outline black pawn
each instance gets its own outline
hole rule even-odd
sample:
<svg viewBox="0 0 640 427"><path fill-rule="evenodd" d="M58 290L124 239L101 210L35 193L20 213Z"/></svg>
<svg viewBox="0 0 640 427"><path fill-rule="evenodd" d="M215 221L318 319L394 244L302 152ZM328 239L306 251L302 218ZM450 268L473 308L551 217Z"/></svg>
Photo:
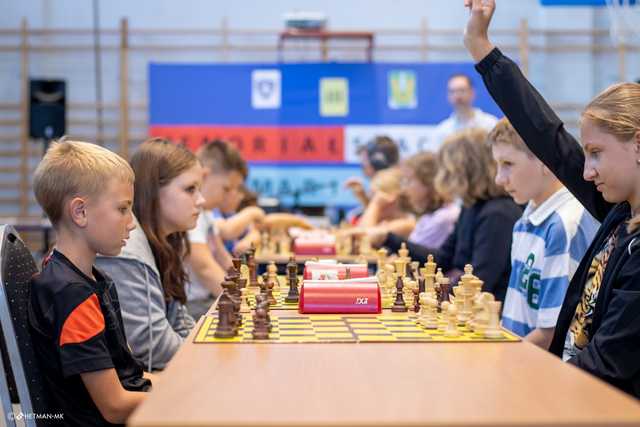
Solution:
<svg viewBox="0 0 640 427"><path fill-rule="evenodd" d="M288 294L285 298L285 302L290 303L295 303L299 302L299 298L297 270L297 264L292 256L287 266L287 270L289 289Z"/></svg>
<svg viewBox="0 0 640 427"><path fill-rule="evenodd" d="M266 312L264 307L257 307L254 317L254 327L252 333L253 339L269 339L269 332L267 324Z"/></svg>
<svg viewBox="0 0 640 427"><path fill-rule="evenodd" d="M218 322L214 336L217 338L230 338L235 336L237 332L235 326L235 322L233 318L233 302L223 294L218 303Z"/></svg>

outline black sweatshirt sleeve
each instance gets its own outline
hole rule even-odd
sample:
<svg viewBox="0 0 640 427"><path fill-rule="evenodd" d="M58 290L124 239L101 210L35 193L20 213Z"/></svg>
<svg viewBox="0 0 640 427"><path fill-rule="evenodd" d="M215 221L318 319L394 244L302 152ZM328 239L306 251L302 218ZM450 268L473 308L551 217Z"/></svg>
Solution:
<svg viewBox="0 0 640 427"><path fill-rule="evenodd" d="M477 71L481 74L488 91L530 149L555 175L598 221L602 222L613 205L605 201L592 182L587 182L583 178L584 154L579 144L572 135L567 132L562 122L543 98L523 75L517 65L496 48L476 66Z"/></svg>

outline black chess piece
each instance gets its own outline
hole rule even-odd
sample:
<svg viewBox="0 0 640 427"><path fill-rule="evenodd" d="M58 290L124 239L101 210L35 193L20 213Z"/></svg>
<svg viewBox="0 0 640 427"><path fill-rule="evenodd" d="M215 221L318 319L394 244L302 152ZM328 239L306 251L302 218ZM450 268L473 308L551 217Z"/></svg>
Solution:
<svg viewBox="0 0 640 427"><path fill-rule="evenodd" d="M247 252L247 265L249 269L249 273L250 277L249 286L254 287L258 287L259 285L257 278L257 266L255 260L255 248L253 243L250 248Z"/></svg>
<svg viewBox="0 0 640 427"><path fill-rule="evenodd" d="M214 336L217 338L229 338L233 337L237 334L237 330L235 326L235 321L233 318L233 302L228 296L223 293L218 303L218 322Z"/></svg>
<svg viewBox="0 0 640 427"><path fill-rule="evenodd" d="M265 308L262 306L257 306L254 317L254 327L252 333L253 339L269 339L269 332L267 322L267 316Z"/></svg>
<svg viewBox="0 0 640 427"><path fill-rule="evenodd" d="M414 301L414 305L413 309L415 313L419 313L420 309L420 305L419 294L418 289L413 288Z"/></svg>
<svg viewBox="0 0 640 427"><path fill-rule="evenodd" d="M290 303L295 303L299 302L298 280L297 273L297 264L292 256L287 265L287 273L289 289L287 296L285 298L285 302Z"/></svg>
<svg viewBox="0 0 640 427"><path fill-rule="evenodd" d="M419 277L418 280L418 292L420 293L425 292L425 280L423 277Z"/></svg>
<svg viewBox="0 0 640 427"><path fill-rule="evenodd" d="M402 277L398 276L396 284L396 298L392 307L392 312L407 312L408 309L403 297L403 291L404 285Z"/></svg>
<svg viewBox="0 0 640 427"><path fill-rule="evenodd" d="M359 247L360 241L359 236L358 236L354 234L351 237L351 255L359 255Z"/></svg>

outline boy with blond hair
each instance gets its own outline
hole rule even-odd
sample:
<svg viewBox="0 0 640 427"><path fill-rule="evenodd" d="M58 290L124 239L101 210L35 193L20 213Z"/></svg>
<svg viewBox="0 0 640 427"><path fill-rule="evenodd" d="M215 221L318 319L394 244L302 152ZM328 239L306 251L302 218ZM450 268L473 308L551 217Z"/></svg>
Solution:
<svg viewBox="0 0 640 427"><path fill-rule="evenodd" d="M524 213L514 226L511 256L512 267L503 312L503 326L539 346L548 350L569 282L595 234L599 225L584 208L550 171L530 151L506 118L500 121L487 137L497 164L496 183L502 186L518 204L527 204Z"/></svg>
<svg viewBox="0 0 640 427"><path fill-rule="evenodd" d="M34 177L34 190L37 201L51 221L57 236L57 245L45 262L42 272L32 278L29 317L30 328L35 351L39 359L52 412L63 412L65 425L103 425L122 424L145 397L141 392L150 389L151 381L143 376L143 369L132 357L125 336L116 289L111 279L93 266L97 253L117 255L134 227L132 212L134 174L128 163L116 154L94 144L76 141L62 140L52 144L37 168Z"/></svg>

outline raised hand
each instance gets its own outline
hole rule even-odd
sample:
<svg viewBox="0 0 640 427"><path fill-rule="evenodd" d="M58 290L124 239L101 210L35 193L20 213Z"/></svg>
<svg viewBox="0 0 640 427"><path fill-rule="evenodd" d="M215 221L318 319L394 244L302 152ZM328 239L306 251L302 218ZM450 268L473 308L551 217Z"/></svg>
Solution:
<svg viewBox="0 0 640 427"><path fill-rule="evenodd" d="M464 0L464 6L470 9L470 16L465 30L464 41L466 47L476 62L480 61L493 50L493 46L489 40L488 35L488 30L494 13L496 8L495 0Z"/></svg>

